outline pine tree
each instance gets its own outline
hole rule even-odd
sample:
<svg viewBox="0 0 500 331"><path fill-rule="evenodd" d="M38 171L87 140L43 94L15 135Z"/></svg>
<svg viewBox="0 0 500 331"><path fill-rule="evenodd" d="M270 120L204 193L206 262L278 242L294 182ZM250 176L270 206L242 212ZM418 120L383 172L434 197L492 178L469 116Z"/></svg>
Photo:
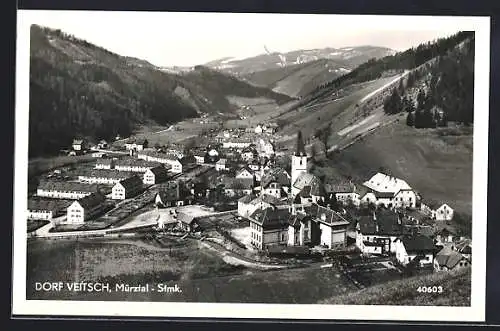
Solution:
<svg viewBox="0 0 500 331"><path fill-rule="evenodd" d="M412 112L408 112L407 118L406 120L406 124L409 126L413 127L415 125L414 120L414 116Z"/></svg>

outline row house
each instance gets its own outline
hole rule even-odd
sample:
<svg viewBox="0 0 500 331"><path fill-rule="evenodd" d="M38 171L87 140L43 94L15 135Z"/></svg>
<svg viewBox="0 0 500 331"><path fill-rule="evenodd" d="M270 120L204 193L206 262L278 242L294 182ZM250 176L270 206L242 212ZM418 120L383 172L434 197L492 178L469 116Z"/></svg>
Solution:
<svg viewBox="0 0 500 331"><path fill-rule="evenodd" d="M147 171L149 169L161 165L160 163L156 162L152 162L140 159L129 158L129 159L120 160L115 163L114 168L114 169L118 171L137 172L143 173Z"/></svg>
<svg viewBox="0 0 500 331"><path fill-rule="evenodd" d="M120 181L114 185L112 189L111 198L115 200L124 200L135 196L142 191L143 187L143 181L136 175L129 178Z"/></svg>
<svg viewBox="0 0 500 331"><path fill-rule="evenodd" d="M125 143L125 149L131 151L141 151L145 149L143 148L147 148L147 140L137 140L139 141L133 140L131 140Z"/></svg>
<svg viewBox="0 0 500 331"><path fill-rule="evenodd" d="M252 145L252 143L250 139L242 138L231 138L227 140L222 142L222 148L227 149L232 148L239 149L243 149L248 147Z"/></svg>
<svg viewBox="0 0 500 331"><path fill-rule="evenodd" d="M61 199L68 199L72 200L79 199L98 191L99 187L94 184L89 184L76 182L62 181L41 181L37 187L36 196L41 197Z"/></svg>
<svg viewBox="0 0 500 331"><path fill-rule="evenodd" d="M164 164L168 164L171 168L170 167L170 171L174 173L182 173L183 169L183 165L180 160L176 155L172 154L168 154L155 152L151 151L152 152L141 152L136 156L140 159L152 162L156 162Z"/></svg>
<svg viewBox="0 0 500 331"><path fill-rule="evenodd" d="M100 193L94 193L90 195L75 201L71 205L67 207L67 217L60 224L80 225L92 218L100 214L103 210L103 202L105 201L105 197Z"/></svg>
<svg viewBox="0 0 500 331"><path fill-rule="evenodd" d="M27 214L27 220L38 220L51 221L55 217L60 216L72 202L72 200L52 199L47 199L32 198L28 199Z"/></svg>
<svg viewBox="0 0 500 331"><path fill-rule="evenodd" d="M79 174L78 179L80 182L85 183L110 184L115 184L125 179L132 177L137 174L133 172L117 171L102 169L94 169L87 171L83 171Z"/></svg>

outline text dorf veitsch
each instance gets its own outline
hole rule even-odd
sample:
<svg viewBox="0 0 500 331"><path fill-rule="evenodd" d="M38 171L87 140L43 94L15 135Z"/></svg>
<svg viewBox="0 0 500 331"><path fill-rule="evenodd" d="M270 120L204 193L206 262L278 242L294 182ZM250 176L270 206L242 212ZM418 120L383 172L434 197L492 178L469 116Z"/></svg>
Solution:
<svg viewBox="0 0 500 331"><path fill-rule="evenodd" d="M161 283L154 285L148 284L134 285L123 283L114 284L98 282L35 282L35 290L41 292L58 292L62 291L79 292L129 292L131 293L136 292L147 293L151 292L164 293L182 293L181 288L176 284L167 284Z"/></svg>

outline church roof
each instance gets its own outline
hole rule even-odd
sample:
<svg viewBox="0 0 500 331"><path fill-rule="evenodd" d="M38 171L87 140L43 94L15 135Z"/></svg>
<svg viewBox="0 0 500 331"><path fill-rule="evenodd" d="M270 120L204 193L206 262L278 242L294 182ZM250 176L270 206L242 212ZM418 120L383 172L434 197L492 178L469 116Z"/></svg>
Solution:
<svg viewBox="0 0 500 331"><path fill-rule="evenodd" d="M306 156L305 145L302 137L302 133L303 132L299 131L297 137L297 142L295 154L297 156Z"/></svg>

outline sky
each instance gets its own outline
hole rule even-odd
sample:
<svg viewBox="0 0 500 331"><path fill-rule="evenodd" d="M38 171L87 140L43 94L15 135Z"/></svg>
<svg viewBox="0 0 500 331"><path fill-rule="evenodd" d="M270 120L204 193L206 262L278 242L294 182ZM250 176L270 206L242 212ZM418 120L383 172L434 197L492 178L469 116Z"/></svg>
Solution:
<svg viewBox="0 0 500 331"><path fill-rule="evenodd" d="M187 13L159 12L52 11L23 11L24 18L30 23L61 30L122 55L135 57L146 60L157 66L192 66L225 57L245 58L265 53L264 45L272 52L285 52L293 50L332 47L336 48L363 45L383 46L400 51L440 37L446 37L467 27L467 22L453 17L366 16L301 14Z"/></svg>

